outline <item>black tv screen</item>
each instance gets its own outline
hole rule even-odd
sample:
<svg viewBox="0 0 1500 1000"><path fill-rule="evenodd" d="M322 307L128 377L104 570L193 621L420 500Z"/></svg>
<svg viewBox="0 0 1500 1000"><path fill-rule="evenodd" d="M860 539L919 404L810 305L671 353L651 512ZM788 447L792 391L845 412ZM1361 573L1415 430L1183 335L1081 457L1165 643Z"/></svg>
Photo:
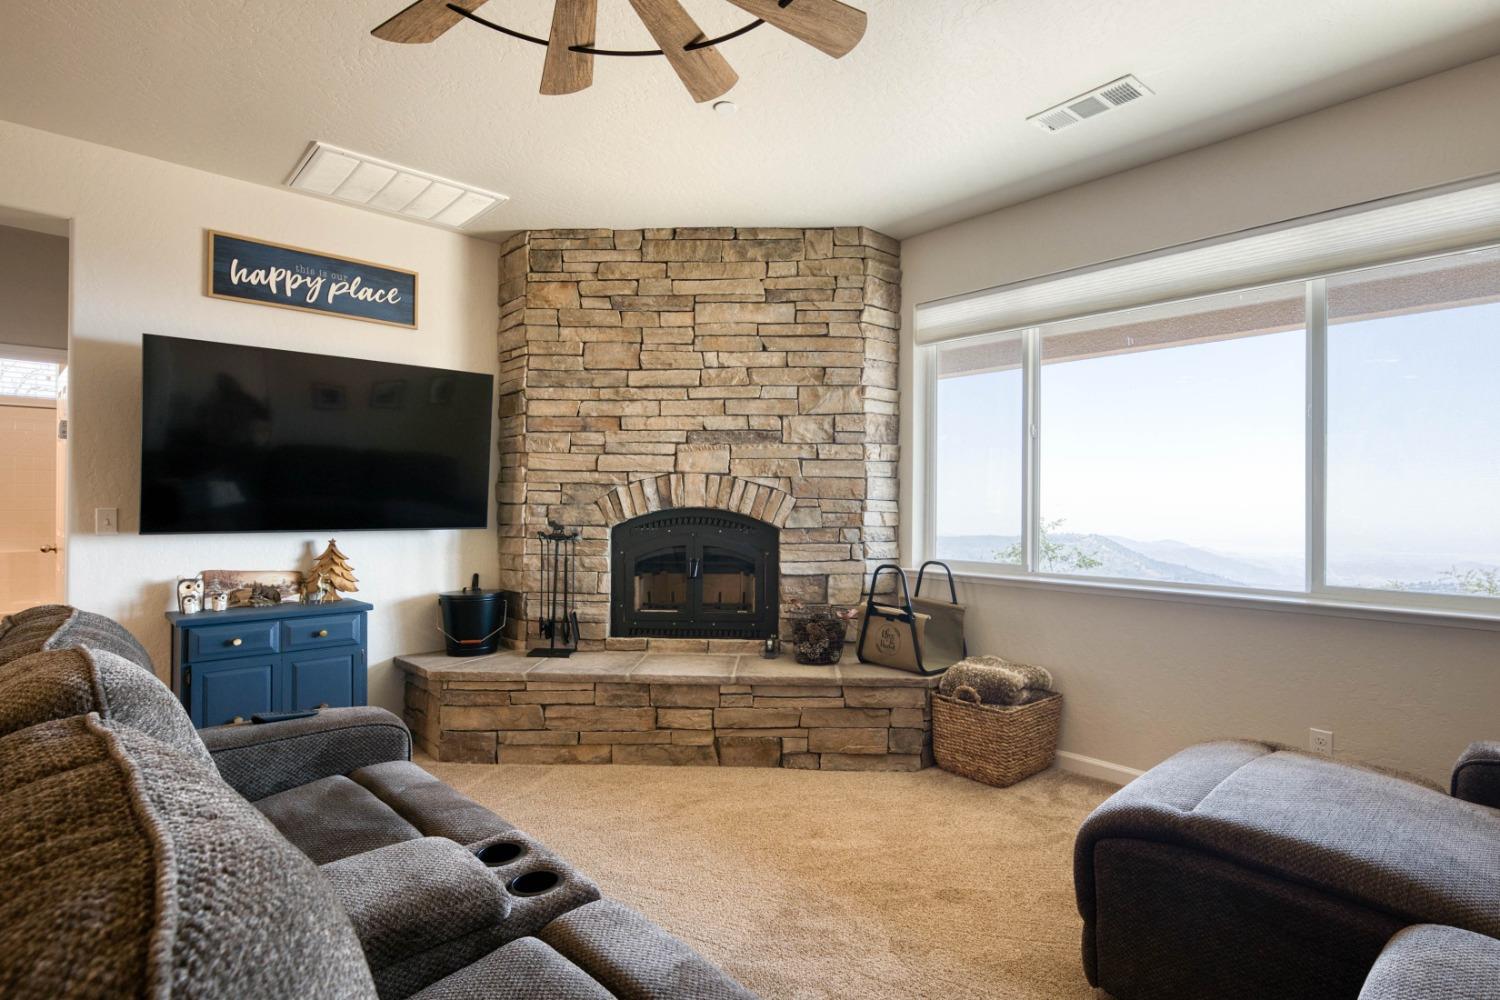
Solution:
<svg viewBox="0 0 1500 1000"><path fill-rule="evenodd" d="M489 462L493 376L489 375L149 335L144 337L141 533L477 528L486 526L490 493Z"/></svg>

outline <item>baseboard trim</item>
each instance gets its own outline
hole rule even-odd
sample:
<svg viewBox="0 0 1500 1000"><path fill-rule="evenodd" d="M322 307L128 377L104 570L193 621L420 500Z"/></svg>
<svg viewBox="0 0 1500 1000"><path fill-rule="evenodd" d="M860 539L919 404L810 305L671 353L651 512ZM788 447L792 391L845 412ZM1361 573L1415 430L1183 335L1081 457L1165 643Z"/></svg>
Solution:
<svg viewBox="0 0 1500 1000"><path fill-rule="evenodd" d="M1062 751L1056 753L1056 765L1061 770L1101 780L1119 786L1124 786L1142 775L1143 771L1084 755Z"/></svg>

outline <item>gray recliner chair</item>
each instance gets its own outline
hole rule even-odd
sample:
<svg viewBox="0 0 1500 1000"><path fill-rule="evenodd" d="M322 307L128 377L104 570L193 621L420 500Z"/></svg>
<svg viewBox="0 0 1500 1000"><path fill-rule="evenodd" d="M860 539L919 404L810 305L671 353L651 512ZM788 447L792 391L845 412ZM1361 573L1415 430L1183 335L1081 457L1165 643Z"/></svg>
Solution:
<svg viewBox="0 0 1500 1000"><path fill-rule="evenodd" d="M1085 820L1075 844L1075 890L1084 925L1083 962L1089 982L1119 1000L1340 1000L1498 1000L1500 987L1500 743L1474 744L1452 774L1452 795L1388 774L1251 741L1202 744L1177 754L1116 793Z"/></svg>
<svg viewBox="0 0 1500 1000"><path fill-rule="evenodd" d="M17 889L0 901L0 996L137 995L182 998L238 996L440 1000L753 1000L753 995L687 946L640 915L601 896L598 886L540 843L410 762L411 735L396 716L376 708L327 709L313 718L196 731L172 693L155 677L143 648L112 620L65 607L42 607L0 620L0 883Z"/></svg>

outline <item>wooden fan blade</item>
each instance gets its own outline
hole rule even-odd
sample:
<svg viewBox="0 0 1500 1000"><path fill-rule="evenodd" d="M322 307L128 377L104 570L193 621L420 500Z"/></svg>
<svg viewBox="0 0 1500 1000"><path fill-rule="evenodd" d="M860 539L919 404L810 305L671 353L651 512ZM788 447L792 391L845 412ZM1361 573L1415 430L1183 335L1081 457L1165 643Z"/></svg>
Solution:
<svg viewBox="0 0 1500 1000"><path fill-rule="evenodd" d="M545 95L565 95L588 89L593 83L593 54L570 51L569 46L583 45L592 47L596 42L597 0L556 0L540 92Z"/></svg>
<svg viewBox="0 0 1500 1000"><path fill-rule="evenodd" d="M867 23L866 13L836 0L796 0L789 6L784 7L776 0L728 0L734 5L836 58L841 58L857 46L865 34Z"/></svg>
<svg viewBox="0 0 1500 1000"><path fill-rule="evenodd" d="M705 37L698 26L676 0L629 0L637 13L696 102L700 103L720 97L737 83L739 77L715 48L686 50L685 46Z"/></svg>
<svg viewBox="0 0 1500 1000"><path fill-rule="evenodd" d="M372 30L371 34L383 40L400 43L431 43L462 20L463 16L447 8L450 1L471 12L481 6L487 0L417 0L409 6Z"/></svg>

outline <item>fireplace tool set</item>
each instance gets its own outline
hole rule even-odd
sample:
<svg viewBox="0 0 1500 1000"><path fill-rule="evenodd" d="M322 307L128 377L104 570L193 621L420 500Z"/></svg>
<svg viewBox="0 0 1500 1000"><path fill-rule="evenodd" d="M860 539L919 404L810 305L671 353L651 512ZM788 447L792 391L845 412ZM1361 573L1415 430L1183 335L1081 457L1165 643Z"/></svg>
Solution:
<svg viewBox="0 0 1500 1000"><path fill-rule="evenodd" d="M530 657L566 658L578 649L579 626L574 589L575 585L575 553L581 530L576 528L570 529L549 518L549 531L537 533L542 545L540 595L546 614L538 620L540 636L548 640L548 646L530 650Z"/></svg>

